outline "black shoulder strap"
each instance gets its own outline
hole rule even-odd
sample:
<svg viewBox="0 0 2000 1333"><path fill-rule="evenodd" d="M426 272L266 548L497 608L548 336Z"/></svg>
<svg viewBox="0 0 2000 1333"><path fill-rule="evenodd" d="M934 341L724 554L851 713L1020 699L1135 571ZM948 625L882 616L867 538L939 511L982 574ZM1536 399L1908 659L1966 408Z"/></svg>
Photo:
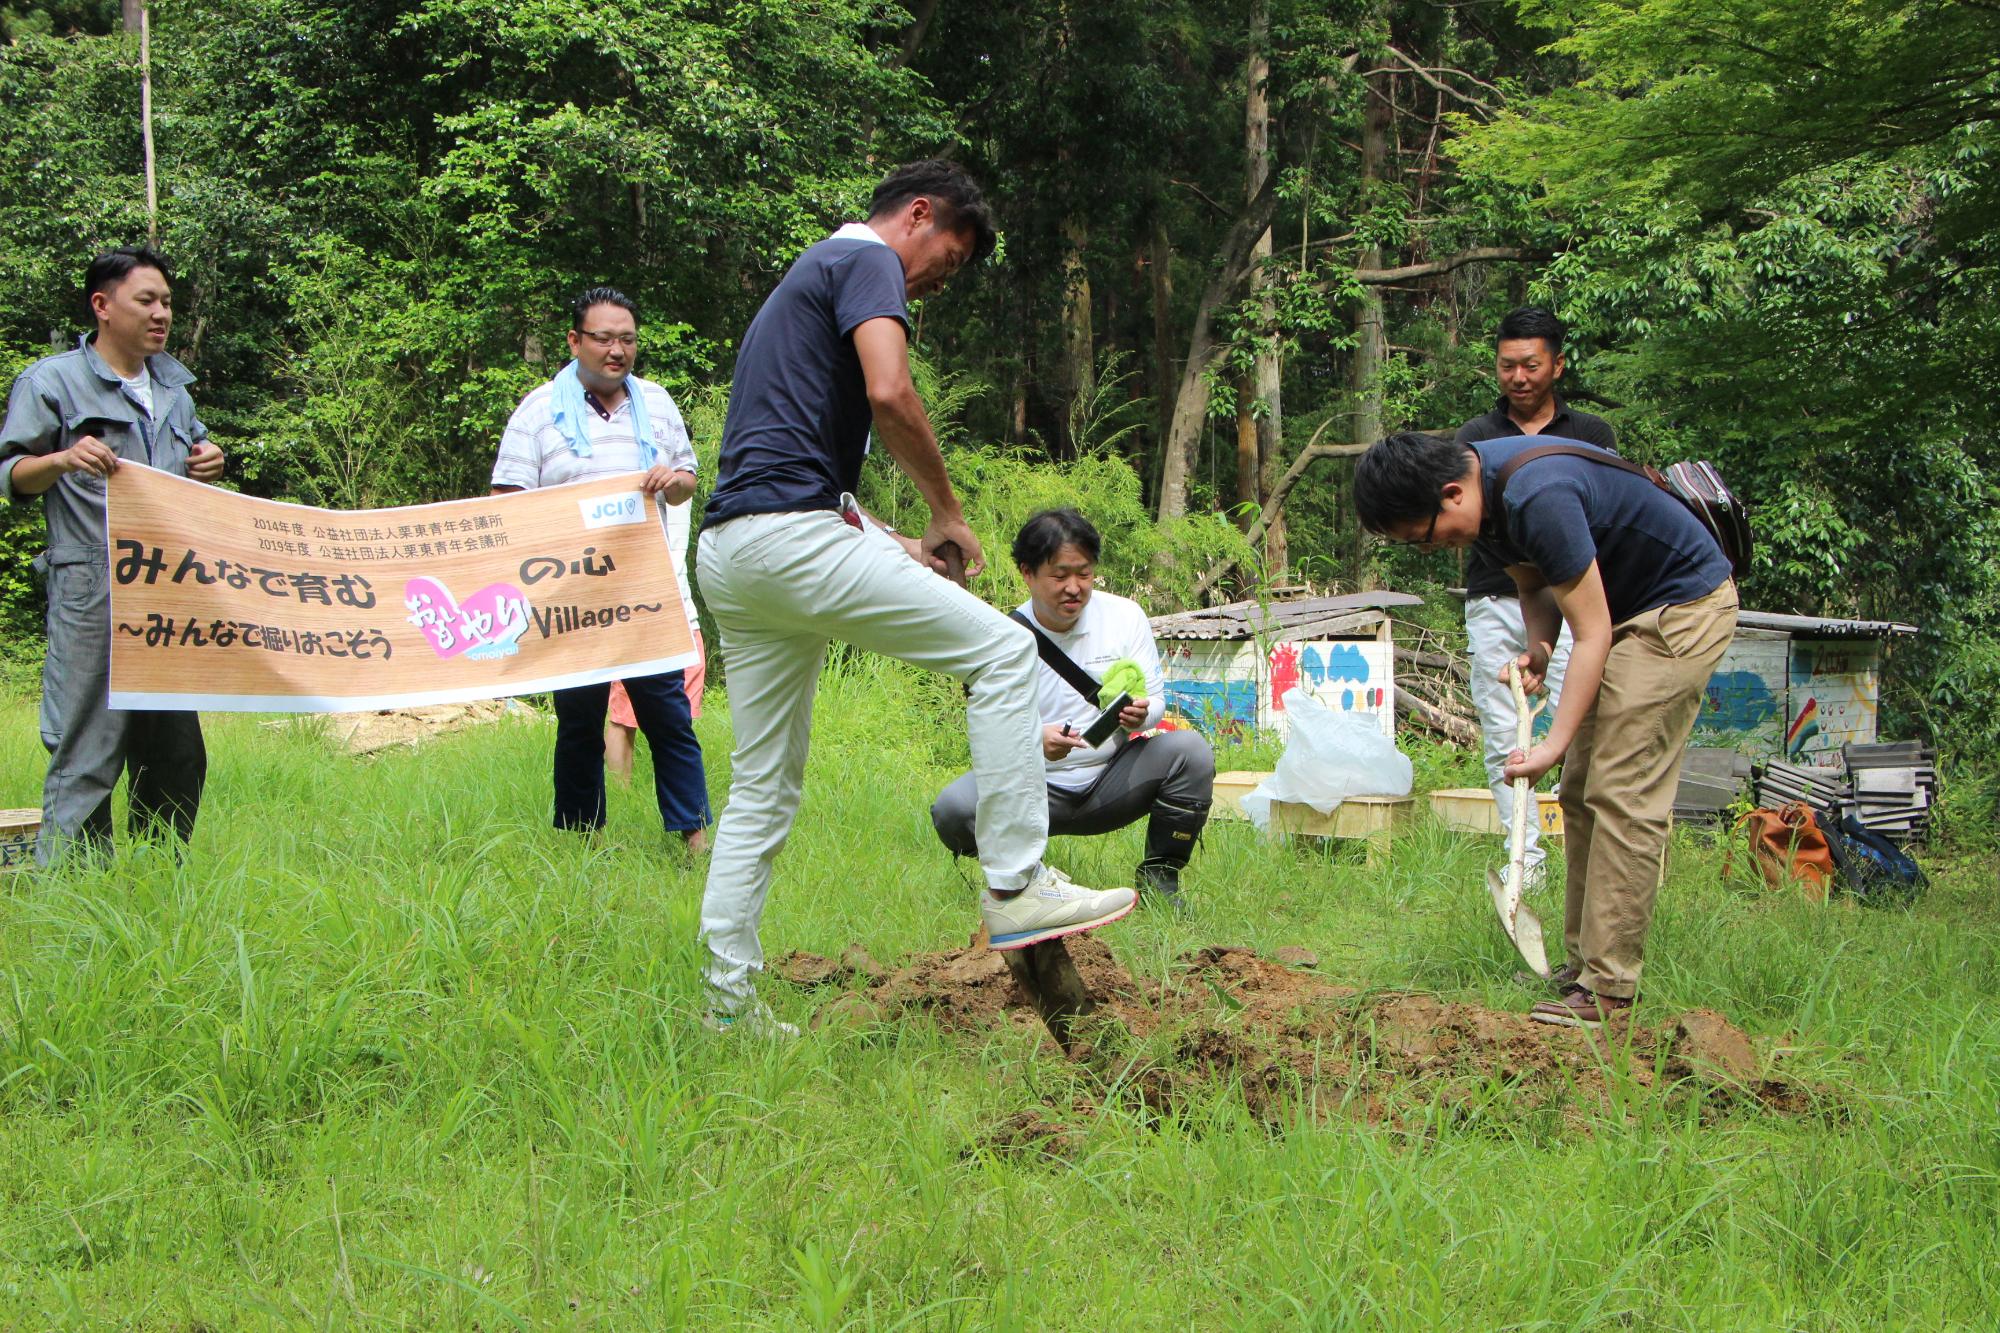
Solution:
<svg viewBox="0 0 2000 1333"><path fill-rule="evenodd" d="M1607 450L1587 445L1569 444L1545 444L1531 447L1514 455L1496 471L1494 481L1499 492L1503 493L1510 477L1525 463L1549 456L1571 456L1619 468L1660 485L1660 480L1651 470Z"/></svg>
<svg viewBox="0 0 2000 1333"><path fill-rule="evenodd" d="M1039 659L1088 701L1094 704L1101 693L1102 685L1074 661L1024 614L1018 610L1009 612L1010 617L1029 629L1035 637Z"/></svg>

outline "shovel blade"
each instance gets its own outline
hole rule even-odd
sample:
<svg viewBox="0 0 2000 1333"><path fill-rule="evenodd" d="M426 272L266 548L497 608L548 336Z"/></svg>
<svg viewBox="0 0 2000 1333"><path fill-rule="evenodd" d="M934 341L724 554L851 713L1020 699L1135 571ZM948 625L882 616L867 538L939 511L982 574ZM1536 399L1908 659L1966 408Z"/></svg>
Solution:
<svg viewBox="0 0 2000 1333"><path fill-rule="evenodd" d="M1518 897L1509 902L1506 874L1490 867L1486 877L1488 888L1503 929L1529 967L1539 976L1546 977L1550 975L1544 943L1542 926L1537 915Z"/></svg>

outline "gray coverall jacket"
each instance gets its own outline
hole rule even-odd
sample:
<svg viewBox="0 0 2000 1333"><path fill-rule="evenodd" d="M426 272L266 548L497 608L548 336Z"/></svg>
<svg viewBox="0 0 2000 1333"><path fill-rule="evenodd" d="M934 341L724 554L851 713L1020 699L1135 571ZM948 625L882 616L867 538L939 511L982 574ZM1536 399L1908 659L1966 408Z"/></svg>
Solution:
<svg viewBox="0 0 2000 1333"><path fill-rule="evenodd" d="M47 640L39 727L50 754L37 859L48 864L68 841L80 838L107 852L111 841L110 800L121 770L130 767L129 812L135 830L163 820L184 840L191 831L205 776L205 750L196 712L109 709L109 571L105 481L91 473L68 473L43 494L49 549L34 562L47 580ZM13 386L0 436L0 497L16 503L29 499L13 490L13 471L24 457L49 455L93 435L125 459L185 477L190 449L208 437L186 388L194 377L181 363L164 353L148 357L155 406L151 420L85 336L74 350L42 359L23 372Z"/></svg>

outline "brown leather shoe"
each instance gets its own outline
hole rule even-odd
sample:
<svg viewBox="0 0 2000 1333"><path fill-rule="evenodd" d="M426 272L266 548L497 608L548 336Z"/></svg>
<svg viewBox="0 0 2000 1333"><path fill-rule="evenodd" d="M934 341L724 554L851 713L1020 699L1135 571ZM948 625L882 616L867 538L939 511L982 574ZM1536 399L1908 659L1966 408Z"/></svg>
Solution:
<svg viewBox="0 0 2000 1333"><path fill-rule="evenodd" d="M1559 999L1538 1002L1530 1011L1530 1019L1541 1023L1595 1029L1608 1018L1622 1014L1632 1008L1633 1000L1596 994L1579 985L1574 985Z"/></svg>

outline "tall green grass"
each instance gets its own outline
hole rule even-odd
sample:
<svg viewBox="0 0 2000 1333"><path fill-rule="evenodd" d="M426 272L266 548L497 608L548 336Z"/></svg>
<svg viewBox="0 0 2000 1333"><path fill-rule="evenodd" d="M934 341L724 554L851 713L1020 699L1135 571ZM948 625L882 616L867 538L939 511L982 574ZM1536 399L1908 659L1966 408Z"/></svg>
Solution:
<svg viewBox="0 0 2000 1333"><path fill-rule="evenodd" d="M1634 1093L1582 1130L1517 1109L1497 1086L1474 1113L1423 1115L1423 1089L1395 1124L1255 1122L1227 1085L1156 1118L1113 1096L1095 1116L1071 1108L1097 1092L1023 1030L952 1037L915 1015L880 1031L819 1031L788 1047L709 1035L696 1022L700 869L659 829L646 778L613 793L608 833L588 840L548 829L550 726L501 723L365 762L334 754L317 728L212 716L210 795L186 863L140 846L104 868L0 879L0 1328L264 1329L756 1328L1990 1328L2000 1270L2000 1025L1992 863L1941 866L1933 893L1907 912L1816 906L1747 886L1697 834L1680 833L1650 950L1644 1012L1708 1004L1737 1018L1797 1077L1838 1090L1839 1114L1796 1119L1749 1111L1706 1126L1686 1103ZM963 943L977 923L970 877L934 845L927 802L964 760L950 687L865 658L840 662L821 689L809 790L764 923L767 948L833 952L857 940L882 962ZM1197 944L1308 945L1335 979L1525 1009L1480 879L1495 846L1419 824L1375 867L1354 850L1270 846L1243 824L1215 824L1190 876L1191 917L1140 912L1106 935L1128 967L1156 977ZM37 804L42 761L31 702L0 705L0 806ZM1076 1130L1069 1159L988 1151L987 1126L1032 1106ZM1083 882L1128 882L1139 833L1057 844L1051 856ZM716 801L727 791L728 715L720 693L701 725ZM1465 758L1424 750L1421 782L1476 782ZM777 1009L802 1020L819 999L767 983ZM1222 756L1224 767L1268 766L1268 750Z"/></svg>

